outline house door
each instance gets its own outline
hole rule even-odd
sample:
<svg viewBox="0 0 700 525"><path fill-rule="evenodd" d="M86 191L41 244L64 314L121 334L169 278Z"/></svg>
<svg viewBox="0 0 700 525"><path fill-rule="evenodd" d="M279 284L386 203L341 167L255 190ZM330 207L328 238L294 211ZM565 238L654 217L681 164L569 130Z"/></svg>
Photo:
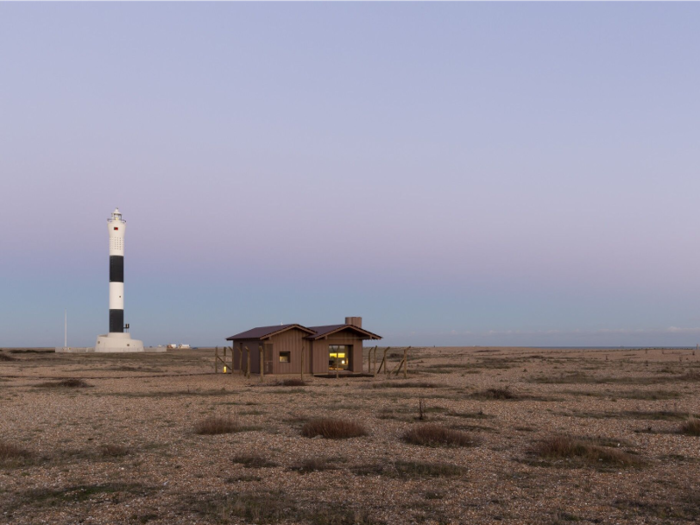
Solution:
<svg viewBox="0 0 700 525"><path fill-rule="evenodd" d="M264 346L264 374L273 374L273 344L267 342Z"/></svg>

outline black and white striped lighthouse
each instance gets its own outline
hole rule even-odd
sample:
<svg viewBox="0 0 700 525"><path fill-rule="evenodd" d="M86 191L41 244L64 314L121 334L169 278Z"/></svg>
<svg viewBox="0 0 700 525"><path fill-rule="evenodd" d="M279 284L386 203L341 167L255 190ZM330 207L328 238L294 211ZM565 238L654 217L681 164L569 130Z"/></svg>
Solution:
<svg viewBox="0 0 700 525"><path fill-rule="evenodd" d="M126 225L118 208L116 208L108 220L109 238L109 333L120 333L124 332L124 241Z"/></svg>
<svg viewBox="0 0 700 525"><path fill-rule="evenodd" d="M125 332L124 315L124 244L126 225L118 208L116 208L107 221L109 234L109 333L98 336L95 348L95 352L144 352L143 342L136 340L132 340L130 334Z"/></svg>

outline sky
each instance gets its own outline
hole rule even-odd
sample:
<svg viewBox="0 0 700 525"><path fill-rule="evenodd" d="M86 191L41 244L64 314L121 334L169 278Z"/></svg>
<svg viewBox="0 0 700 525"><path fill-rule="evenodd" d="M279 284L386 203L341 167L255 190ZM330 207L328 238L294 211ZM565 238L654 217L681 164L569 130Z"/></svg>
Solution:
<svg viewBox="0 0 700 525"><path fill-rule="evenodd" d="M700 341L700 242L700 128L698 3L307 3L110 3L0 4L0 18L0 346L63 346L64 311L68 311L68 345L89 346L108 329L108 216L117 205L129 224L125 244L125 321L144 344L224 345L226 337L252 327L294 322L306 325L342 323L345 316L363 316L365 328L383 336L388 345L635 346L694 345Z"/></svg>

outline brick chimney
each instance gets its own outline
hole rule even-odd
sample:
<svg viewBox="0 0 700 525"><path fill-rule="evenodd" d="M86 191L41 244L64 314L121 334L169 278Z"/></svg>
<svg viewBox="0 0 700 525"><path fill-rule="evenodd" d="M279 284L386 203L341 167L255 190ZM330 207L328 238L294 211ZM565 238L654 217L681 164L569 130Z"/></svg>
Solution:
<svg viewBox="0 0 700 525"><path fill-rule="evenodd" d="M345 324L348 325L354 326L360 328L362 328L362 317L346 317L345 320Z"/></svg>

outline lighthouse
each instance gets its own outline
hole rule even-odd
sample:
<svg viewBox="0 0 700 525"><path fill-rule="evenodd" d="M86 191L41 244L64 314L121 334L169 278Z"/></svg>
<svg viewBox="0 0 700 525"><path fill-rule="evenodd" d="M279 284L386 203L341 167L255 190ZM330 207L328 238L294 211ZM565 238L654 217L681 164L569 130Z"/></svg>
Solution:
<svg viewBox="0 0 700 525"><path fill-rule="evenodd" d="M109 334L98 335L95 352L144 352L144 347L141 341L131 339L130 334L124 329L129 327L124 322L124 253L126 223L117 207L107 220L109 237Z"/></svg>

